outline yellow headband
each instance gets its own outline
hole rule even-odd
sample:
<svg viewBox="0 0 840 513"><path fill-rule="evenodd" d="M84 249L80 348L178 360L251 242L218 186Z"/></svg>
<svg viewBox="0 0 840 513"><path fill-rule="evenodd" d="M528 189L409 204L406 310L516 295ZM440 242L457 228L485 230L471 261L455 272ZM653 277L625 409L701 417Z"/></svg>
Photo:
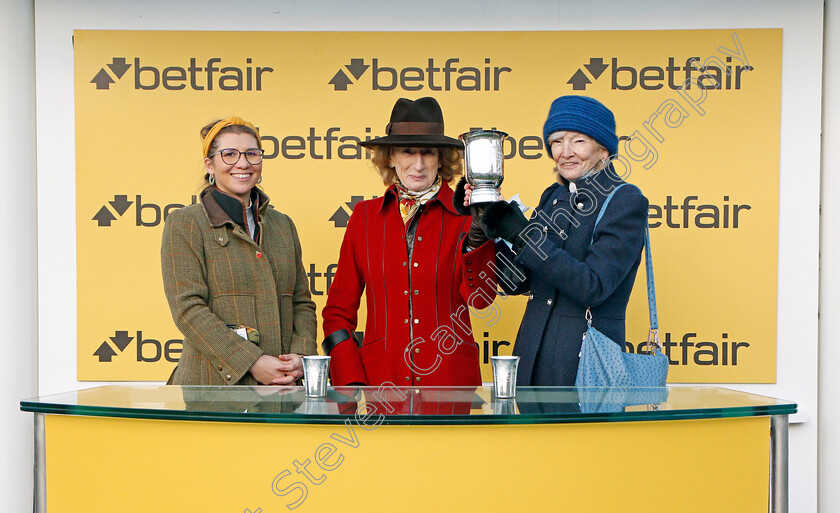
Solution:
<svg viewBox="0 0 840 513"><path fill-rule="evenodd" d="M204 138L203 145L203 155L206 159L213 141L218 134L223 128L234 125L239 125L247 127L254 131L256 135L258 147L262 150L262 145L258 131L253 124L237 116L234 116L218 121L210 130Z"/></svg>

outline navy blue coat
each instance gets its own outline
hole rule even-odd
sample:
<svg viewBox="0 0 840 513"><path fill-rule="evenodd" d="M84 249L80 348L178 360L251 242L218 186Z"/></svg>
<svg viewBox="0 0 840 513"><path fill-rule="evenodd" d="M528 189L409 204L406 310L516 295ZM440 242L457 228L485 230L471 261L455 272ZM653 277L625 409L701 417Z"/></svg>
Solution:
<svg viewBox="0 0 840 513"><path fill-rule="evenodd" d="M529 293L529 298L512 354L520 356L517 382L518 386L572 386L575 381L582 338L587 326L585 318L586 307L591 307L594 327L623 346L625 339L625 313L644 245L644 230L647 219L648 201L636 187L626 186L616 191L597 226L595 222L604 200L613 188L623 182L609 169L576 183L578 190L575 203L583 203L582 208L572 207L570 192L566 186L555 184L545 190L526 230L528 243L516 254L503 243L497 244L497 264L499 268L499 283L505 292L515 294Z"/></svg>

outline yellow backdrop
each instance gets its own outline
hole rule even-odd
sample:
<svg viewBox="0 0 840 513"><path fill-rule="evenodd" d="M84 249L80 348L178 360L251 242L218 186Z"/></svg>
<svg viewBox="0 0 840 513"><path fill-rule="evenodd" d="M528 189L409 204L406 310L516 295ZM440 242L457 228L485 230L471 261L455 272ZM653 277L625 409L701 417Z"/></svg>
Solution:
<svg viewBox="0 0 840 513"><path fill-rule="evenodd" d="M198 129L213 119L237 114L259 125L267 153L262 185L276 207L296 221L313 297L321 311L335 266L344 225L354 202L380 195L384 188L355 142L382 135L395 99L434 95L443 107L448 135L455 136L472 128L495 128L509 132L503 191L508 197L518 192L527 205L535 206L543 189L552 183L552 163L545 155L540 131L551 100L563 94L585 94L601 100L616 113L626 179L640 187L649 199L661 332L672 362L670 382L775 382L780 98L782 31L772 30L689 30L684 31L393 33L75 31L78 354L79 380L165 380L180 355L181 336L173 324L162 290L159 255L162 222L171 210L194 201L203 174ZM507 298L472 319L484 363L491 354L510 354L524 307L523 298ZM643 271L629 308L628 335L635 346L645 340L648 328ZM489 365L482 363L484 380L491 380Z"/></svg>

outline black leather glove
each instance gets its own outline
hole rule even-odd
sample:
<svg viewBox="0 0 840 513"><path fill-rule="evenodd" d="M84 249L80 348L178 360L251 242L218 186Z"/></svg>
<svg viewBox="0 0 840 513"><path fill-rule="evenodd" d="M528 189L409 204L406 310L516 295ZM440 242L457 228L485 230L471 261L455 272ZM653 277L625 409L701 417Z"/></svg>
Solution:
<svg viewBox="0 0 840 513"><path fill-rule="evenodd" d="M517 205L502 201L498 201L490 204L486 208L481 218L481 225L487 236L492 238L501 237L518 248L524 244L524 240L520 235L527 225L528 221Z"/></svg>

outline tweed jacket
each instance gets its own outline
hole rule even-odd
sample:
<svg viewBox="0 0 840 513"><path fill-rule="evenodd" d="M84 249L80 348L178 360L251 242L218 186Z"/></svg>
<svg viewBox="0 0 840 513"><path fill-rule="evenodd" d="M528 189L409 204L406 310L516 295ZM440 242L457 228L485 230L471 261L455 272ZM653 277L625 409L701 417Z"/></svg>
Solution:
<svg viewBox="0 0 840 513"><path fill-rule="evenodd" d="M349 221L341 248L338 266L323 312L323 326L325 336L342 329L355 332L362 293L366 296L367 318L362 347L349 338L331 349L331 377L334 385L363 383L374 387L388 382L396 385L467 386L480 384L479 352L472 333L470 309L486 309L496 296L494 244L491 240L472 251L463 253L464 240L471 223L471 217L459 215L452 206L452 189L444 182L438 195L427 203L418 220L411 258L408 253L405 226L399 212L399 199L394 187L389 188L383 197L357 203Z"/></svg>
<svg viewBox="0 0 840 513"><path fill-rule="evenodd" d="M521 357L516 382L522 386L572 386L575 381L583 333L586 329L585 310L591 306L593 326L616 342L624 343L626 308L641 258L648 202L636 187L623 187L616 192L596 228L595 221L605 198L622 181L610 168L576 183L578 191L573 207L568 186L554 184L544 191L525 234L529 241L515 256L505 244L497 244L500 286L508 293L529 293L529 298L512 353Z"/></svg>
<svg viewBox="0 0 840 513"><path fill-rule="evenodd" d="M184 336L184 348L179 362L170 379L170 383L201 385L258 384L248 371L261 354L315 354L315 305L310 296L297 233L291 218L268 206L269 198L258 189L259 244L255 241L225 213L208 188L200 196L200 203L176 210L167 217L163 233L161 257L164 288L175 323ZM228 325L244 326L258 330L258 341L252 342L237 335Z"/></svg>

